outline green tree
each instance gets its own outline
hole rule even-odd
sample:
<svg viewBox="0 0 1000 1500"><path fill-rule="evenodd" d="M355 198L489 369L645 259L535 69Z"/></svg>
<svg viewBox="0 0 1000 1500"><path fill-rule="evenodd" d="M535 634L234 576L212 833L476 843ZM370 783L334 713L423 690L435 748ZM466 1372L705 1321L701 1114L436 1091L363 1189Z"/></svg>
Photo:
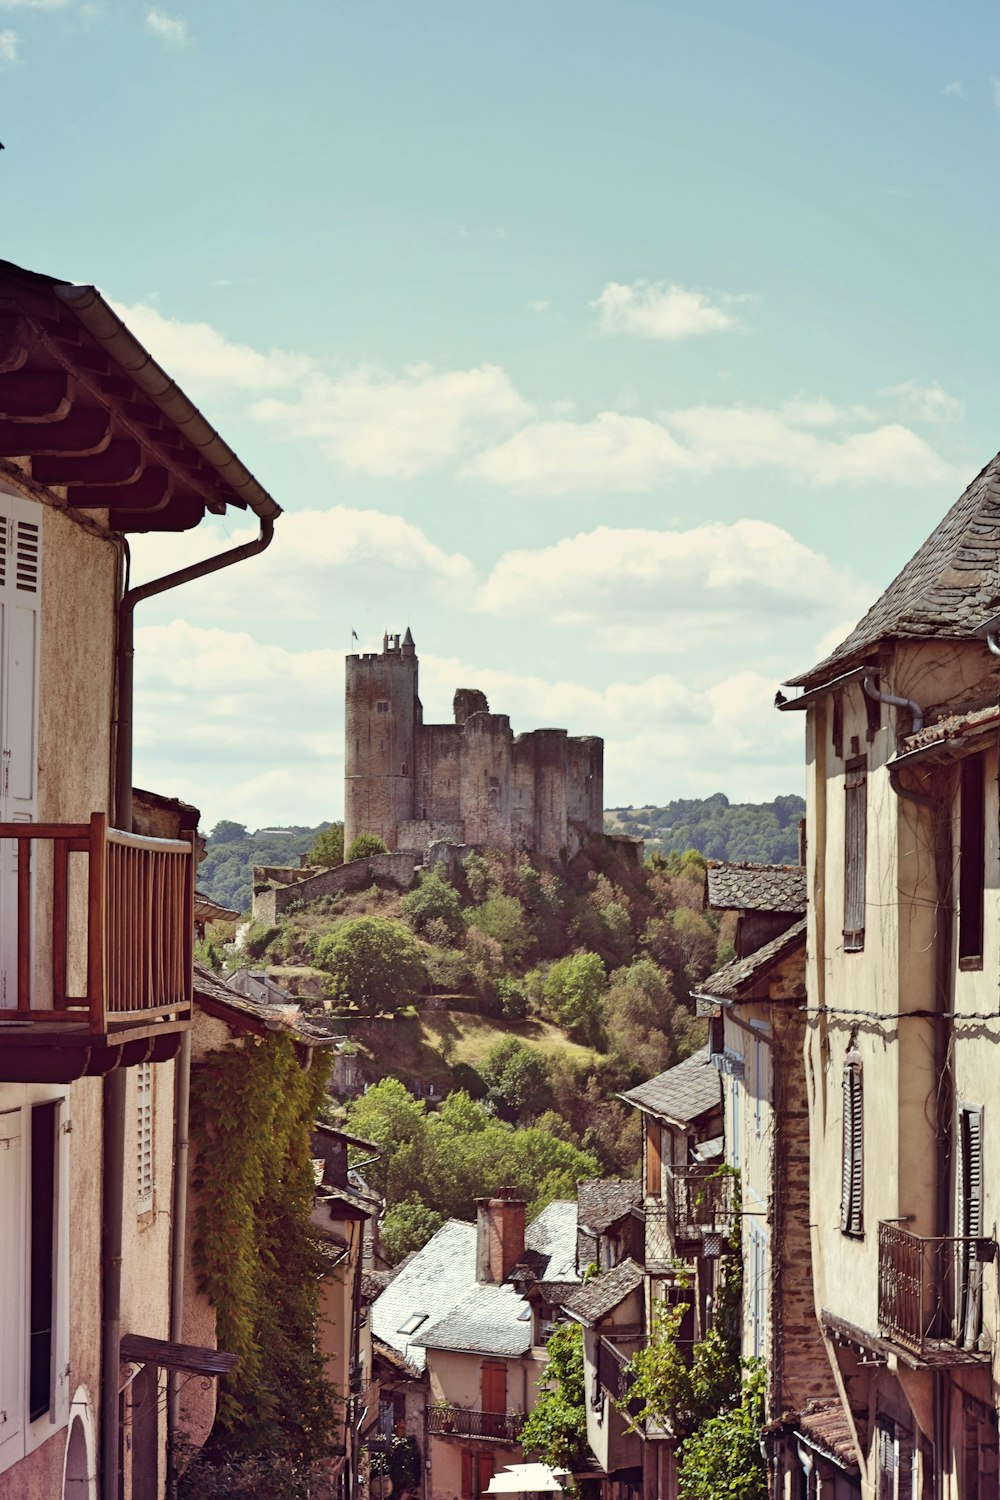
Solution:
<svg viewBox="0 0 1000 1500"><path fill-rule="evenodd" d="M209 836L209 843L218 844L240 842L248 838L248 830L244 824L228 820L220 820L214 827Z"/></svg>
<svg viewBox="0 0 1000 1500"><path fill-rule="evenodd" d="M766 1471L760 1447L764 1413L765 1367L756 1363L746 1375L739 1404L705 1421L681 1447L678 1473L678 1492L681 1500L766 1500L768 1491Z"/></svg>
<svg viewBox="0 0 1000 1500"><path fill-rule="evenodd" d="M532 945L532 939L524 908L518 898L493 890L480 905L472 908L466 912L466 921L469 926L482 932L499 944L505 962L516 967L522 964Z"/></svg>
<svg viewBox="0 0 1000 1500"><path fill-rule="evenodd" d="M389 852L384 842L376 835L366 832L360 832L351 843L346 853L345 862L351 861Z"/></svg>
<svg viewBox="0 0 1000 1500"><path fill-rule="evenodd" d="M307 857L309 866L327 868L341 865L344 860L344 826L342 822L334 822L315 837Z"/></svg>
<svg viewBox="0 0 1000 1500"><path fill-rule="evenodd" d="M365 1176L371 1187L391 1204L404 1201L412 1191L421 1197L424 1180L424 1149L427 1127L426 1109L424 1103L415 1099L397 1078L385 1078L368 1089L366 1093L350 1105L347 1114L348 1129L364 1140L373 1142L381 1148L381 1157L365 1167Z"/></svg>
<svg viewBox="0 0 1000 1500"><path fill-rule="evenodd" d="M443 1216L413 1198L393 1206L387 1211L382 1222L379 1235L379 1243L382 1253L391 1264L396 1264L412 1251L419 1251L444 1223Z"/></svg>
<svg viewBox="0 0 1000 1500"><path fill-rule="evenodd" d="M525 1044L512 1034L498 1039L490 1048L480 1067L480 1073L488 1089L487 1099L503 1119L517 1121L536 1115L544 1108L549 1092L549 1070L546 1060L540 1051Z"/></svg>
<svg viewBox="0 0 1000 1500"><path fill-rule="evenodd" d="M602 1038L603 1020L603 1002L606 984L604 965L597 953L581 953L558 960L550 969L544 983L544 1000L551 1014L573 1038L590 1045L599 1045Z"/></svg>
<svg viewBox="0 0 1000 1500"><path fill-rule="evenodd" d="M425 972L415 940L401 924L383 918L359 917L344 923L315 944L316 966L331 975L338 996L364 1007L373 1018L380 1009L393 1011L421 988L425 981Z"/></svg>
<svg viewBox="0 0 1000 1500"><path fill-rule="evenodd" d="M572 1469L578 1466L587 1454L584 1365L582 1327L573 1321L555 1326L547 1343L548 1362L539 1383L539 1396L523 1427L520 1441L524 1451L538 1454L541 1461L553 1467Z"/></svg>
<svg viewBox="0 0 1000 1500"><path fill-rule="evenodd" d="M628 1086L656 1075L690 1054L703 1040L704 1026L675 1001L671 985L671 976L646 957L612 975L604 1005L605 1023L609 1052L619 1068L618 1087Z"/></svg>
<svg viewBox="0 0 1000 1500"><path fill-rule="evenodd" d="M436 942L453 946L464 934L461 902L458 891L443 875L438 865L429 870L422 870L418 886L404 897L401 906L404 914L411 927L420 935L428 935L428 928L434 923L433 937Z"/></svg>

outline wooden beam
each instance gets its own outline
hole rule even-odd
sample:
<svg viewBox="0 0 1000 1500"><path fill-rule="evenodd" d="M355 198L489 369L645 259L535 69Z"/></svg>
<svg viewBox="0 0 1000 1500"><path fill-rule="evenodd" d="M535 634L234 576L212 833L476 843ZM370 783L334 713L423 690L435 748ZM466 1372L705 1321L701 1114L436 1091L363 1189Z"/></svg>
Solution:
<svg viewBox="0 0 1000 1500"><path fill-rule="evenodd" d="M62 371L42 372L17 371L10 373L0 373L0 419L28 422L47 422L65 415L68 409L69 393L67 376Z"/></svg>
<svg viewBox="0 0 1000 1500"><path fill-rule="evenodd" d="M90 455L39 455L32 460L32 475L38 482L48 485L107 485L130 484L142 473L143 457L140 445L132 439L118 439L111 441L102 452Z"/></svg>
<svg viewBox="0 0 1000 1500"><path fill-rule="evenodd" d="M8 457L65 454L94 454L102 451L111 442L111 427L107 413L99 409L74 408L62 419L44 423L36 422L0 420L0 456Z"/></svg>
<svg viewBox="0 0 1000 1500"><path fill-rule="evenodd" d="M78 509L117 508L136 512L159 511L167 505L171 497L171 476L165 468L151 467L143 470L137 479L130 483L117 486L103 486L99 484L70 485L67 491L67 498L70 505Z"/></svg>
<svg viewBox="0 0 1000 1500"><path fill-rule="evenodd" d="M128 491L121 489L113 492L109 521L111 529L122 532L183 531L196 526L203 517L205 506L201 498L189 494L173 495L165 509L140 511L122 509L122 502Z"/></svg>

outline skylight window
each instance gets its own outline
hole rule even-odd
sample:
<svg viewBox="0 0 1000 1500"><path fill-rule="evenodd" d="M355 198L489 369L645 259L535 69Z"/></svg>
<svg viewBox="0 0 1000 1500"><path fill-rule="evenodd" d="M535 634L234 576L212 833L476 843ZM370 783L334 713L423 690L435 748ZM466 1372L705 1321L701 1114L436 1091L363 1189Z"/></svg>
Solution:
<svg viewBox="0 0 1000 1500"><path fill-rule="evenodd" d="M532 1309L530 1304L524 1307L518 1314L518 1321L529 1321L532 1316Z"/></svg>
<svg viewBox="0 0 1000 1500"><path fill-rule="evenodd" d="M402 1325L397 1330L398 1333L407 1336L413 1335L427 1319L429 1314L417 1312L410 1315Z"/></svg>

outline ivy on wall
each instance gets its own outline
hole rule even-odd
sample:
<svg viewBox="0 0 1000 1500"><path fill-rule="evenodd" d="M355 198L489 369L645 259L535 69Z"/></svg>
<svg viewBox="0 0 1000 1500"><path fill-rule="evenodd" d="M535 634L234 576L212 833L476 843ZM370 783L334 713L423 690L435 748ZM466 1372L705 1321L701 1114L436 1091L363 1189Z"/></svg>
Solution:
<svg viewBox="0 0 1000 1500"><path fill-rule="evenodd" d="M306 1071L288 1037L268 1036L211 1052L193 1070L191 1127L197 1150L193 1185L199 1195L194 1252L199 1285L217 1312L218 1347L239 1356L235 1370L221 1381L216 1422L205 1454L220 1457L257 1452L278 1452L309 1462L331 1451L339 1398L325 1377L316 1338L322 1258L310 1220L314 1191L310 1137L324 1098L328 1068L319 1053Z"/></svg>

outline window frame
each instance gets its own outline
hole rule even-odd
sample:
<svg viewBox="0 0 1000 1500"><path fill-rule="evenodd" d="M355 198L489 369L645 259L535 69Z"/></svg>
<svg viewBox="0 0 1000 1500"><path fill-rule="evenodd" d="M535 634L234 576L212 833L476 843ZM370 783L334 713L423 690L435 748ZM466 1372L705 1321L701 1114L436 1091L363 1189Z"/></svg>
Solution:
<svg viewBox="0 0 1000 1500"><path fill-rule="evenodd" d="M0 1426L0 1475L35 1451L41 1444L68 1424L70 1403L69 1328L69 1265L70 1091L67 1085L1 1084L0 1089L0 1117L18 1114L17 1135L20 1152L20 1170L15 1187L16 1202L0 1202L0 1213L12 1216L18 1257L12 1294L10 1284L0 1290L0 1340L6 1340L6 1331L13 1322L20 1347L13 1369L16 1428L5 1441ZM32 1112L37 1106L56 1105L53 1151L52 1190L53 1214L52 1232L51 1307L48 1405L33 1420L30 1416L31 1259L32 1255Z"/></svg>
<svg viewBox="0 0 1000 1500"><path fill-rule="evenodd" d="M859 1239L864 1237L864 1131L863 1068L861 1057L855 1052L849 1052L845 1058L843 1071L842 1172L841 1232L846 1236Z"/></svg>

